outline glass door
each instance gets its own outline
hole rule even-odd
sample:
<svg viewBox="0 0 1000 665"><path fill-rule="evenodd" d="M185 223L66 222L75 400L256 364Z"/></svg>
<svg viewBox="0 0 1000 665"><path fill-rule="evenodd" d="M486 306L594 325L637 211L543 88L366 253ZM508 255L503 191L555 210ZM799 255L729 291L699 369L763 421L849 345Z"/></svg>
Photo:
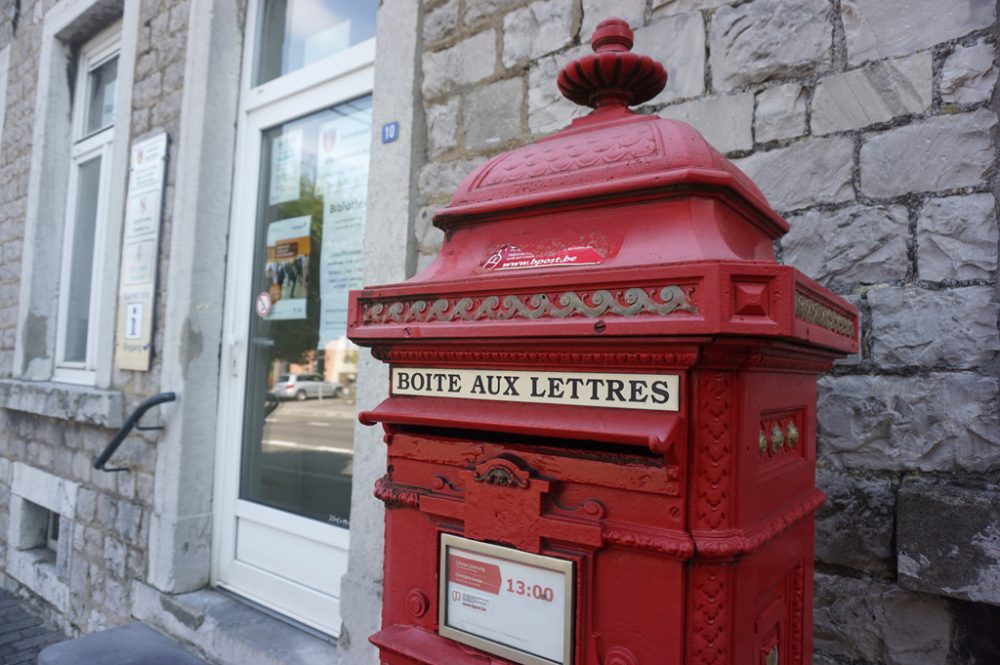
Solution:
<svg viewBox="0 0 1000 665"><path fill-rule="evenodd" d="M226 318L229 341L224 350L224 365L229 371L221 393L214 582L333 636L340 630L339 585L347 560L355 414L353 391L357 370L357 351L346 338L347 291L360 286L371 130L373 39L358 39L373 29L375 2L335 2L320 0L280 0L257 7L260 25L248 64L249 100L244 103L228 263ZM357 8L370 4L371 26ZM338 15L337 5L350 7Z"/></svg>
<svg viewBox="0 0 1000 665"><path fill-rule="evenodd" d="M371 119L371 96L364 96L263 131L254 254L254 312L249 321L246 403L259 408L245 408L239 498L345 529L349 523L354 413L353 390L357 369L357 352L346 338L347 290L360 287Z"/></svg>

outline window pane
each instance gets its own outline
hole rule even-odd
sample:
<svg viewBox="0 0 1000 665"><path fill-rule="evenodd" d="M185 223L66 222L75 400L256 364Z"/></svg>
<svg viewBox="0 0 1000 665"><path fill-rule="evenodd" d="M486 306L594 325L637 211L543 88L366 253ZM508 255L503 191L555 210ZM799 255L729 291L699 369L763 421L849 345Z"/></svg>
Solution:
<svg viewBox="0 0 1000 665"><path fill-rule="evenodd" d="M77 176L77 186L72 237L65 239L71 243L70 255L69 279L66 295L66 321L63 360L67 362L85 362L89 322L90 302L101 164L101 158L97 157L80 165Z"/></svg>
<svg viewBox="0 0 1000 665"><path fill-rule="evenodd" d="M254 85L259 85L308 65L374 36L377 0L265 0L260 16Z"/></svg>
<svg viewBox="0 0 1000 665"><path fill-rule="evenodd" d="M357 371L357 350L346 337L347 290L359 287L371 133L371 97L365 97L270 128L263 133L252 294L270 305L251 315L240 498L342 527L348 526L353 465L354 403L349 399Z"/></svg>
<svg viewBox="0 0 1000 665"><path fill-rule="evenodd" d="M88 74L84 129L84 135L88 135L114 124L118 58L114 57L93 70Z"/></svg>

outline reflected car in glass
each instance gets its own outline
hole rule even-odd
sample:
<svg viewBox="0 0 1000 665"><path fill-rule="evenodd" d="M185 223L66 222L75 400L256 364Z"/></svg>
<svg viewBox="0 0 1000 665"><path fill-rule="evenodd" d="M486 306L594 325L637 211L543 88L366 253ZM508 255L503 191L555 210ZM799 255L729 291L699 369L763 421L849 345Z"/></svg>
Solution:
<svg viewBox="0 0 1000 665"><path fill-rule="evenodd" d="M300 374L282 374L270 392L280 400L296 399L300 401L312 398L340 397L344 388L339 384L325 381L322 376L315 374L302 373Z"/></svg>

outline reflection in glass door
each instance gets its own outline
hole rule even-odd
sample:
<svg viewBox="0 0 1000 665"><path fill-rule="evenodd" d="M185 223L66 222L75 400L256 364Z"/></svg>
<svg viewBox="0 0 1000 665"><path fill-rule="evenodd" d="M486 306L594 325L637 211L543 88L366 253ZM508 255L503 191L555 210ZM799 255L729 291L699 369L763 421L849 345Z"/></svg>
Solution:
<svg viewBox="0 0 1000 665"><path fill-rule="evenodd" d="M263 134L253 277L254 313L250 321L240 498L340 527L348 527L353 453L353 388L357 370L357 351L346 338L347 291L360 286L369 147L371 135L371 97L367 96L266 130Z"/></svg>

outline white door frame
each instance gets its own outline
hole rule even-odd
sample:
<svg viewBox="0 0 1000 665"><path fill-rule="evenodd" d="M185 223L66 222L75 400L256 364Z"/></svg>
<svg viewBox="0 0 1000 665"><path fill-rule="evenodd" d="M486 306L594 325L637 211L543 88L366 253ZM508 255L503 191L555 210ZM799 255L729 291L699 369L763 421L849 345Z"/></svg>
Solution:
<svg viewBox="0 0 1000 665"><path fill-rule="evenodd" d="M375 39L370 39L320 61L259 86L250 88L256 33L256 20L248 20L237 134L233 198L230 220L222 350L215 471L212 582L323 632L337 636L340 628L339 580L345 570L350 535L346 529L239 499L240 469L247 360L247 337L252 307L252 274L256 225L262 132L271 127L370 93L374 85ZM287 534L290 542L301 539L330 547L331 559L325 563L336 594L318 592L236 559L237 520L245 520L266 529ZM247 17L257 17L258 0L250 0ZM278 555L288 557L287 550Z"/></svg>

